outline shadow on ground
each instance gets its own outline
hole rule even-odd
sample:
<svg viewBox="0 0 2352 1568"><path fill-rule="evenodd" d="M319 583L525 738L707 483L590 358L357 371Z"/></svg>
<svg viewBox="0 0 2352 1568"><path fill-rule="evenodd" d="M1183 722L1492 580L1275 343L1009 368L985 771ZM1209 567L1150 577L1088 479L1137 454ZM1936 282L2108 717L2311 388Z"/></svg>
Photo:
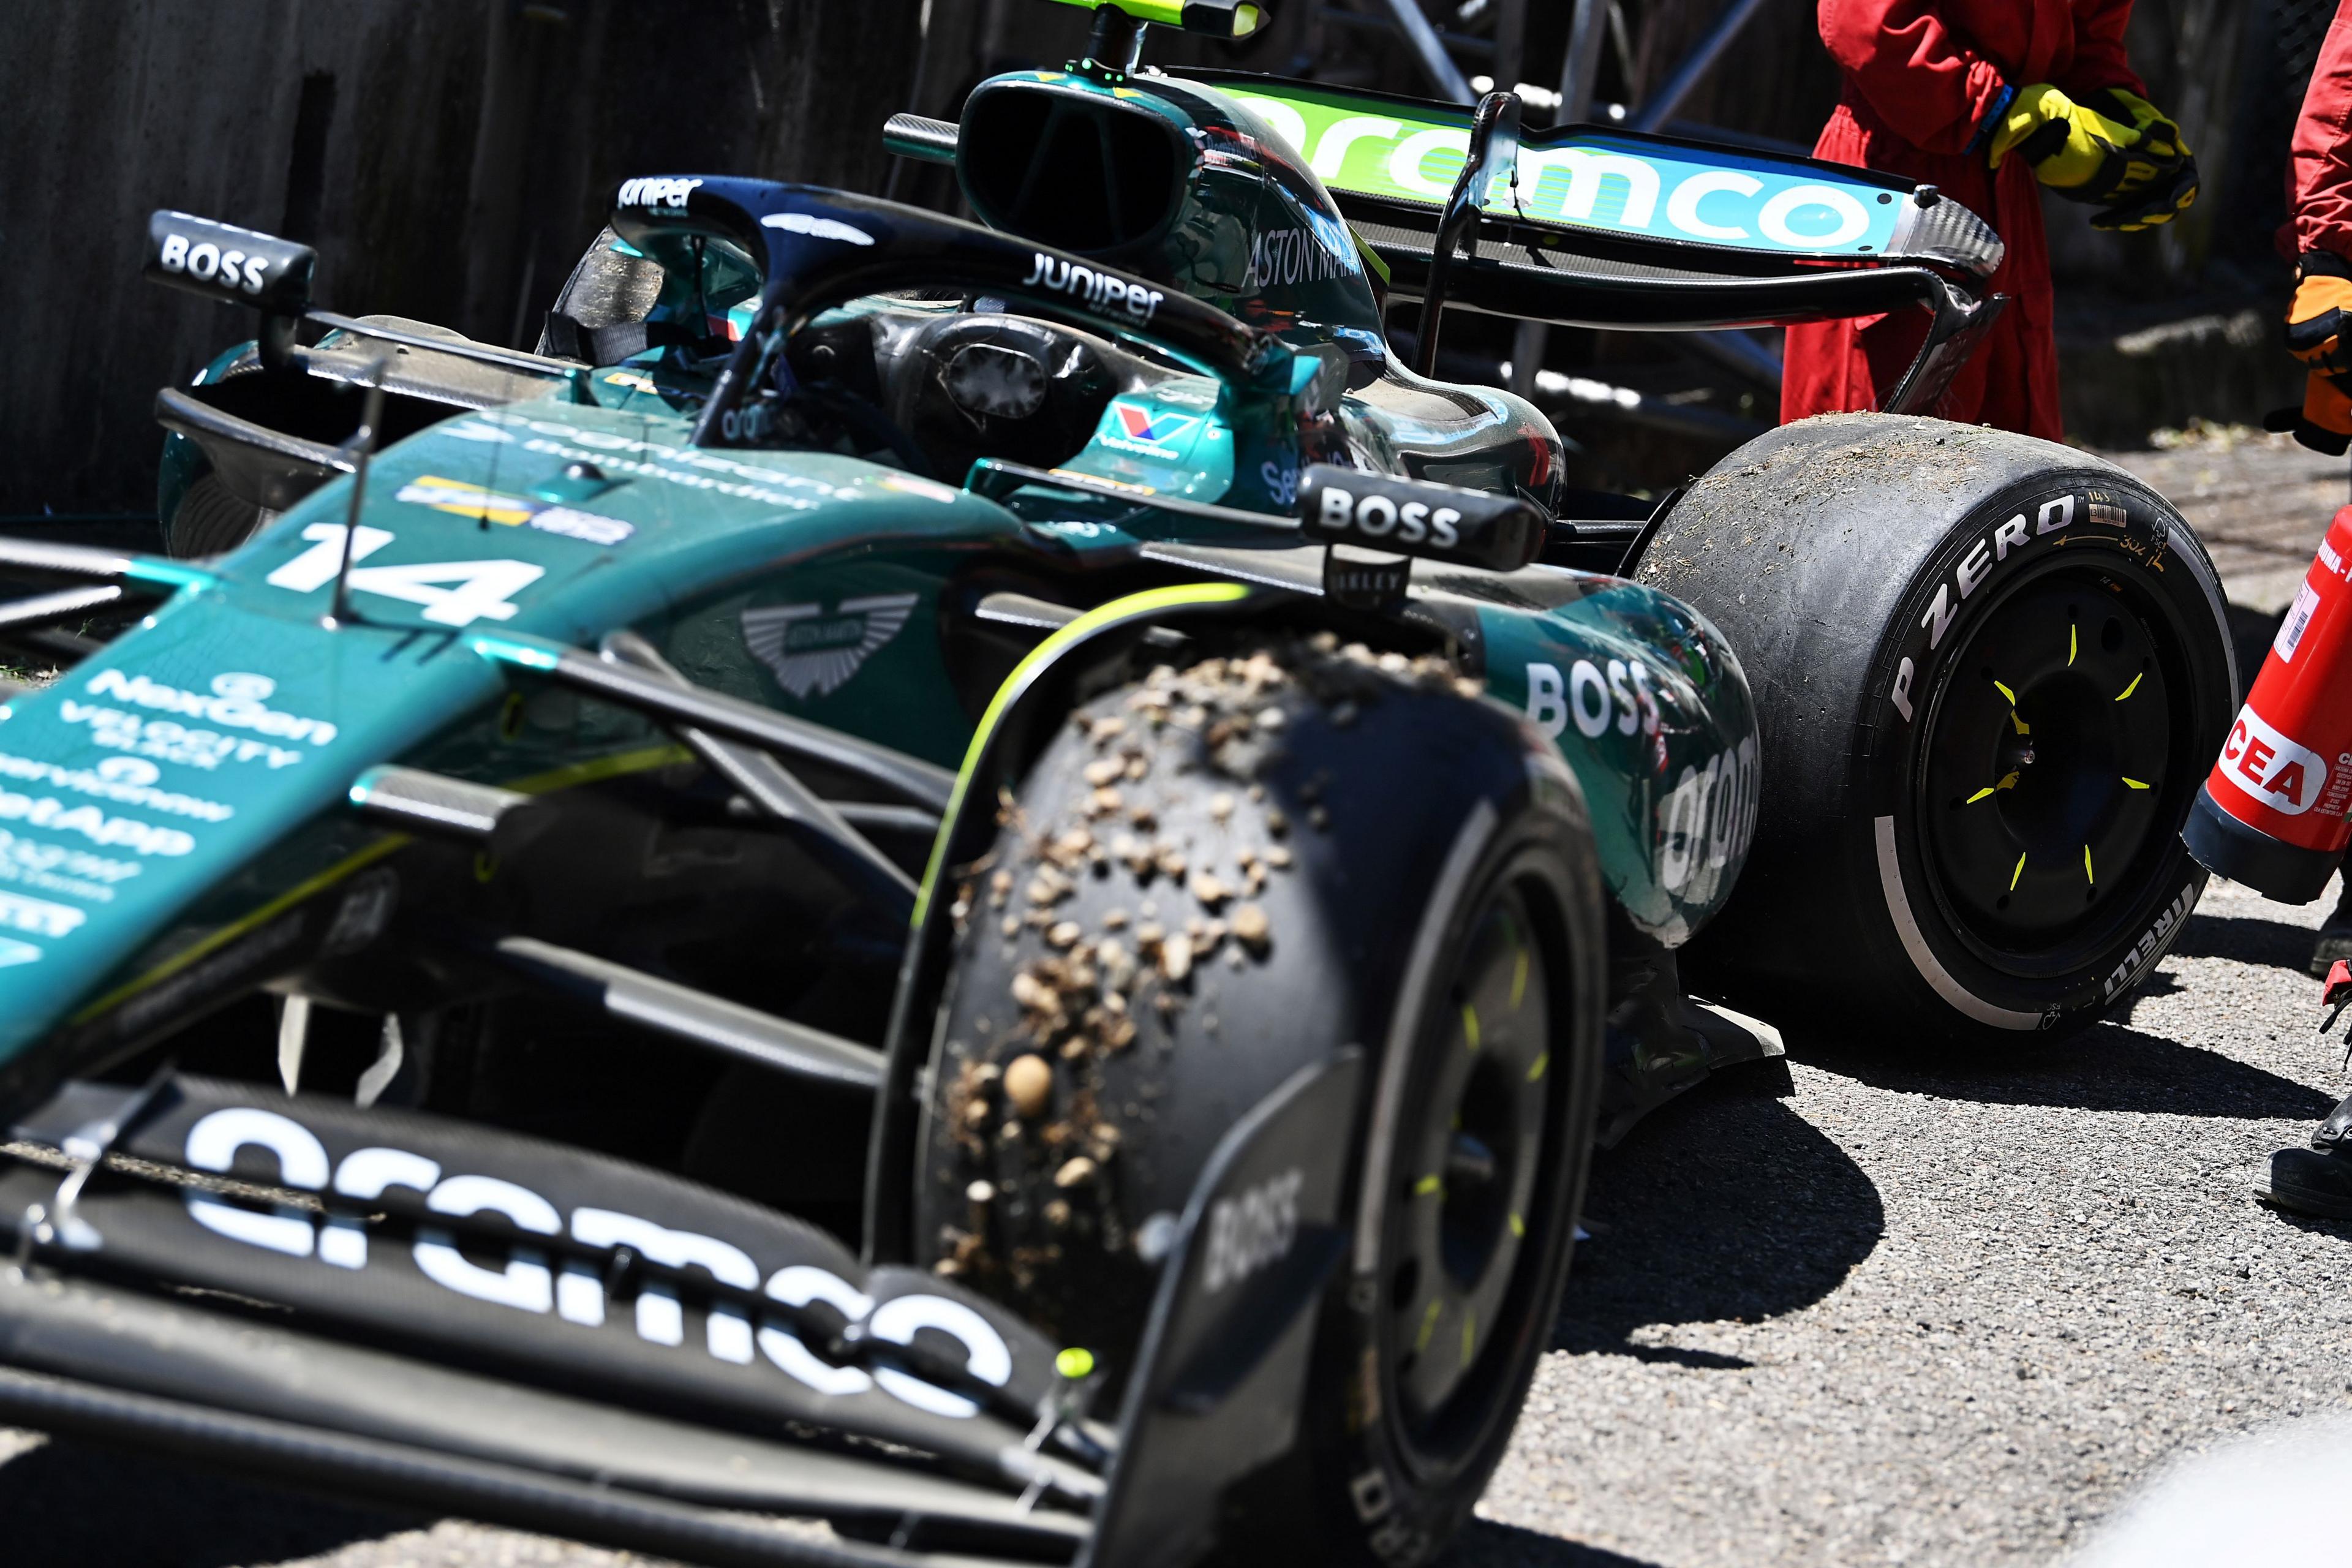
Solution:
<svg viewBox="0 0 2352 1568"><path fill-rule="evenodd" d="M1985 1103L2244 1119L2318 1120L2331 1110L2336 1100L2314 1088L2222 1055L2147 1034L2111 1021L2070 1040L1938 1053L1916 1048L1897 1052L1791 1031L1787 1036L1791 1056L1801 1062L1883 1089Z"/></svg>
<svg viewBox="0 0 2352 1568"><path fill-rule="evenodd" d="M1731 1069L1653 1114L1617 1148L1596 1156L1585 1212L1592 1238L1580 1245L1555 1332L1555 1349L1616 1353L1704 1368L1737 1368L1748 1364L1734 1356L1628 1342L1631 1332L1645 1325L1765 1319L1801 1309L1827 1296L1875 1247L1884 1232L1884 1211L1875 1187L1846 1154L1776 1096L1775 1063Z"/></svg>
<svg viewBox="0 0 2352 1568"><path fill-rule="evenodd" d="M1657 1568L1653 1563L1601 1548L1584 1545L1509 1525L1487 1521L1475 1521L1458 1533L1445 1552L1437 1561L1436 1568Z"/></svg>
<svg viewBox="0 0 2352 1568"><path fill-rule="evenodd" d="M2189 957L2215 957L2257 965L2284 969L2307 977L2315 933L2311 928L2260 918L2200 913L2192 915L2172 950L2174 955ZM2315 982L2311 992L2314 1007L2317 1006L2319 988Z"/></svg>
<svg viewBox="0 0 2352 1568"><path fill-rule="evenodd" d="M14 1456L0 1468L0 1559L10 1568L226 1568L316 1556L352 1542L413 1528L419 1521L336 1504L165 1461L54 1440Z"/></svg>

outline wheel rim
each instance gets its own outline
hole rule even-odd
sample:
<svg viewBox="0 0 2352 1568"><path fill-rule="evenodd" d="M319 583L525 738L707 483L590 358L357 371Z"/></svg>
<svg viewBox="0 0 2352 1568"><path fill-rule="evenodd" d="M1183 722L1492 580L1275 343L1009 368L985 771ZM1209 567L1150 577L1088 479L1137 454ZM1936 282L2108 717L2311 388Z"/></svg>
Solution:
<svg viewBox="0 0 2352 1568"><path fill-rule="evenodd" d="M1516 1323L1535 1284L1550 1215L1542 1204L1552 1139L1554 980L1523 892L1507 886L1492 894L1459 947L1453 974L1425 1029L1396 1146L1395 1179L1384 1219L1384 1391L1409 1451L1426 1467L1457 1461L1480 1446L1504 1388Z"/></svg>
<svg viewBox="0 0 2352 1568"><path fill-rule="evenodd" d="M2108 948L2125 930L2145 921L2147 902L2175 861L2169 827L2185 809L2185 791L2198 775L2191 677L2184 667L2182 629L2172 611L2130 580L2095 567L2067 564L2018 581L1975 623L1927 718L1916 801L1922 849L1940 905L1958 937L1978 958L2006 973L2032 978L2070 971Z"/></svg>

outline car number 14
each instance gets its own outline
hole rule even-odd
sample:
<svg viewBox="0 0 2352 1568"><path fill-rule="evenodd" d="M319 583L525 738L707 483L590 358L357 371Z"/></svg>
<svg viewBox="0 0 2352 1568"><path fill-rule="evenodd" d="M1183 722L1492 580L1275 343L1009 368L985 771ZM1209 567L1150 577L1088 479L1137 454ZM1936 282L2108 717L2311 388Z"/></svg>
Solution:
<svg viewBox="0 0 2352 1568"><path fill-rule="evenodd" d="M517 614L510 598L545 574L543 567L509 558L367 567L354 565L348 578L350 589L422 605L424 620L459 628L483 617L504 621ZM314 592L332 583L345 562L345 525L320 523L306 527L301 535L311 546L268 574L269 584L300 593ZM356 529L350 542L350 559L357 563L392 542L393 532L362 525Z"/></svg>

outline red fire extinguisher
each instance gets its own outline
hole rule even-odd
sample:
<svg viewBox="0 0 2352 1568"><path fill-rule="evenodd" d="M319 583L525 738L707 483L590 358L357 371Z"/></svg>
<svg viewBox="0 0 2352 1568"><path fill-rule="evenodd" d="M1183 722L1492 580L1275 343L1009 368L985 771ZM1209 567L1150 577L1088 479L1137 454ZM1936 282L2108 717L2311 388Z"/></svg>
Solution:
<svg viewBox="0 0 2352 1568"><path fill-rule="evenodd" d="M2338 510L2181 832L2189 852L2209 869L2286 903L2304 903L2319 897L2352 836L2352 505Z"/></svg>

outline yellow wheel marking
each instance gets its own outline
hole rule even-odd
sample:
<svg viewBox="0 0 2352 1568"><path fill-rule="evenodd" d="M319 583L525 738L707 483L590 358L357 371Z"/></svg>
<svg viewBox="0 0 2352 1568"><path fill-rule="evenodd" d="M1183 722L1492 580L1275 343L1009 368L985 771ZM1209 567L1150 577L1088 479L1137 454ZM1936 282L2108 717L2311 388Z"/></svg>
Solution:
<svg viewBox="0 0 2352 1568"><path fill-rule="evenodd" d="M1433 1173L1423 1176L1416 1183L1412 1190L1415 1196L1443 1195L1444 1185L1441 1176Z"/></svg>
<svg viewBox="0 0 2352 1568"><path fill-rule="evenodd" d="M2086 844L2084 849L2084 859L2086 876L2086 881L2095 884L2095 879L2093 868L2092 856L2090 847Z"/></svg>
<svg viewBox="0 0 2352 1568"><path fill-rule="evenodd" d="M1473 1362L1475 1343L1475 1311L1465 1312L1462 1339L1462 1366L1466 1369Z"/></svg>
<svg viewBox="0 0 2352 1568"><path fill-rule="evenodd" d="M2075 660L2078 650L2078 637L2077 628L2070 623L2068 666L2071 667Z"/></svg>
<svg viewBox="0 0 2352 1568"><path fill-rule="evenodd" d="M2021 735L2031 734L2031 726L2012 710L2011 717L2016 732Z"/></svg>
<svg viewBox="0 0 2352 1568"><path fill-rule="evenodd" d="M1968 798L1966 804L1973 804L1996 793L1997 786L1988 786L1976 792Z"/></svg>
<svg viewBox="0 0 2352 1568"><path fill-rule="evenodd" d="M1527 1074L1527 1080L1531 1083L1540 1080L1548 1067L1549 1050L1540 1052Z"/></svg>
<svg viewBox="0 0 2352 1568"><path fill-rule="evenodd" d="M1508 1217L1508 1224L1511 1234L1516 1238L1523 1238L1526 1233L1524 1218L1517 1212L1512 1212Z"/></svg>
<svg viewBox="0 0 2352 1568"><path fill-rule="evenodd" d="M1474 1006L1466 1001L1462 1006L1462 1018L1468 1048L1475 1052L1480 1048L1481 1039L1479 1021Z"/></svg>
<svg viewBox="0 0 2352 1568"><path fill-rule="evenodd" d="M2016 703L2016 697L2012 690L2003 683L1996 679L1993 684L2013 709Z"/></svg>
<svg viewBox="0 0 2352 1568"><path fill-rule="evenodd" d="M1415 1342L1415 1354L1425 1352L1435 1329L1441 1311L1441 1302L1433 1299L1427 1306Z"/></svg>
<svg viewBox="0 0 2352 1568"><path fill-rule="evenodd" d="M2012 874L2010 889L2012 892L2017 886L2026 861L2026 855L2021 852Z"/></svg>
<svg viewBox="0 0 2352 1568"><path fill-rule="evenodd" d="M2121 702L2132 695L2144 678L2144 672L2135 676L2130 683L2114 700Z"/></svg>
<svg viewBox="0 0 2352 1568"><path fill-rule="evenodd" d="M2125 776L2122 781L2126 786L2134 790L2147 790L2152 787L2149 784Z"/></svg>
<svg viewBox="0 0 2352 1568"><path fill-rule="evenodd" d="M1521 946L1517 952L1511 995L1511 1005L1515 1011L1521 1005L1528 973L1528 955L1525 947Z"/></svg>

